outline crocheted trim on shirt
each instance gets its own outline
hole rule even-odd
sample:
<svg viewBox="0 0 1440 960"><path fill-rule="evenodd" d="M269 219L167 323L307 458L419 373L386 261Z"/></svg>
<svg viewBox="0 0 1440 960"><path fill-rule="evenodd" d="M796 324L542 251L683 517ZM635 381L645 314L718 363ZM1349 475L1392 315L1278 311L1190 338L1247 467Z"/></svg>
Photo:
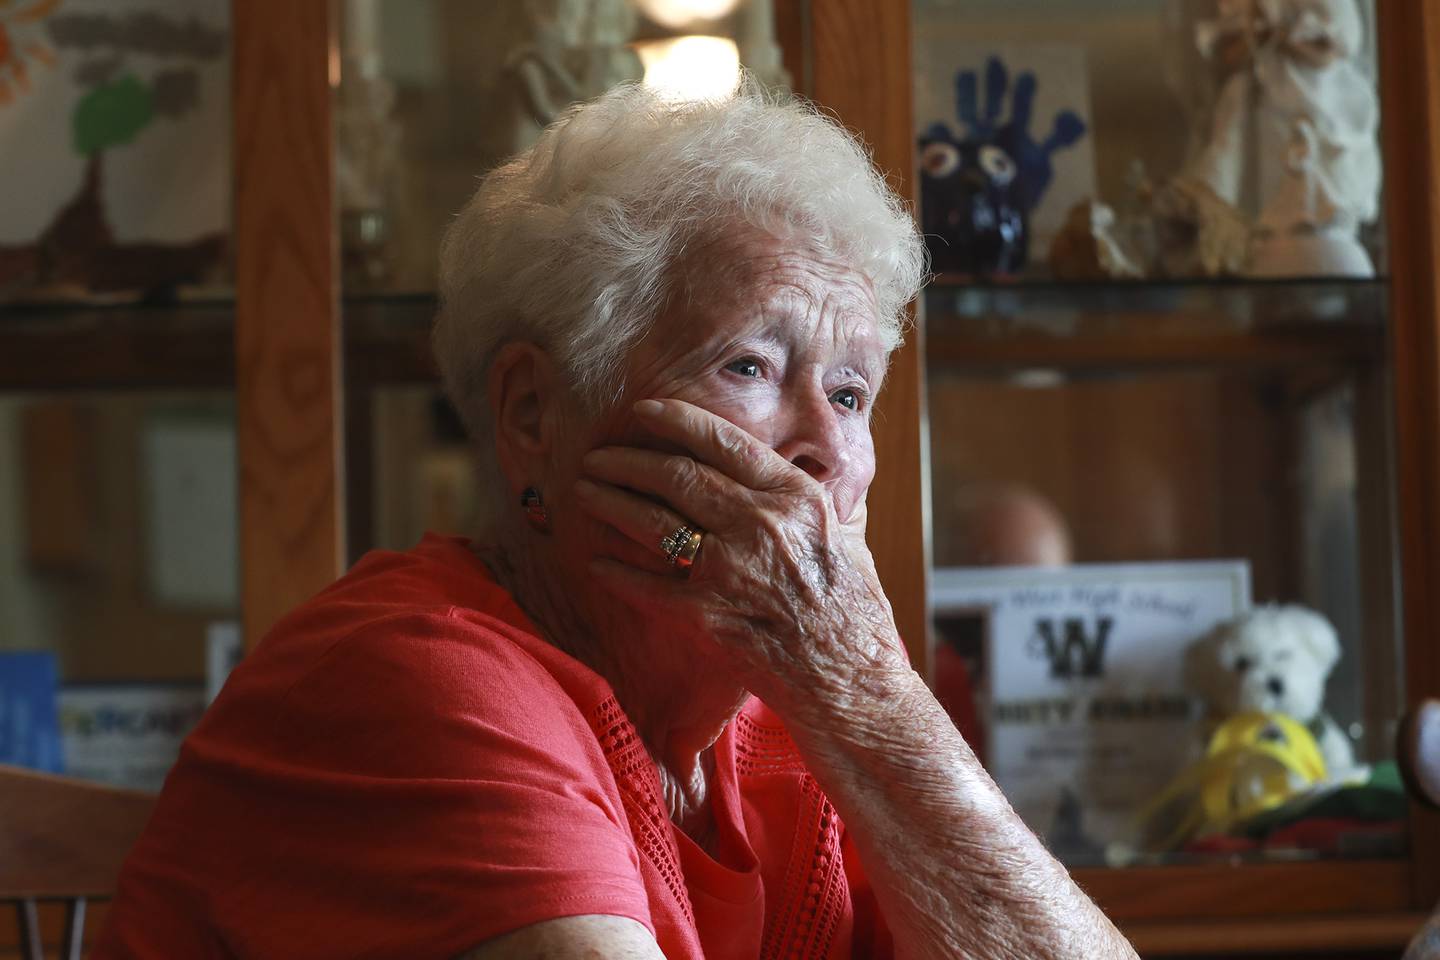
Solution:
<svg viewBox="0 0 1440 960"><path fill-rule="evenodd" d="M840 848L841 825L834 809L812 776L806 772L801 779L801 802L795 838L786 872L781 909L768 916L760 956L765 960L805 960L825 957L841 918L847 891Z"/></svg>
<svg viewBox="0 0 1440 960"><path fill-rule="evenodd" d="M634 839L643 856L654 866L688 922L694 924L693 910L679 865L679 856L654 763L634 727L613 695L596 706L589 719L617 784Z"/></svg>
<svg viewBox="0 0 1440 960"><path fill-rule="evenodd" d="M764 725L742 712L733 720L737 772L742 776L755 776L776 773L799 773L805 770L803 760L790 737L783 727Z"/></svg>
<svg viewBox="0 0 1440 960"><path fill-rule="evenodd" d="M762 724L742 712L734 721L737 771L744 777L797 773L800 799L794 838L787 866L779 909L768 911L761 952L762 960L809 960L826 956L844 910L848 893L840 850L841 825L836 812L813 777L807 772L797 747L782 726Z"/></svg>

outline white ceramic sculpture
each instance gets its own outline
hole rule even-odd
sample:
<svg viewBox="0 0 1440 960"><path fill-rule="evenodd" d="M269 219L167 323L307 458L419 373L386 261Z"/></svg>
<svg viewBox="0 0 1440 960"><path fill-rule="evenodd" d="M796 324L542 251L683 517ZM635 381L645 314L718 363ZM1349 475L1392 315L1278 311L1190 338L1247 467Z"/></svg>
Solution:
<svg viewBox="0 0 1440 960"><path fill-rule="evenodd" d="M394 83L385 75L382 65L379 0L353 0L346 8L341 61L342 79L336 100L336 189L340 210L342 260L345 282L352 286L378 285L386 279L393 266L392 225L400 163L402 128L395 112L397 95Z"/></svg>
<svg viewBox="0 0 1440 960"><path fill-rule="evenodd" d="M627 45L635 29L636 15L626 0L504 0L496 5L496 24L510 24L509 54L502 72L495 109L504 153L516 153L528 147L545 126L572 102L594 97L621 81L639 78L643 73L638 57Z"/></svg>
<svg viewBox="0 0 1440 960"><path fill-rule="evenodd" d="M1355 0L1217 0L1217 17L1198 26L1197 39L1203 55L1223 68L1231 68L1214 105L1207 142L1180 177L1204 186L1254 223L1247 273L1255 275L1372 275L1375 268L1355 236L1360 225L1376 217L1382 165L1376 138L1379 112L1374 83L1362 67L1364 25Z"/></svg>
<svg viewBox="0 0 1440 960"><path fill-rule="evenodd" d="M782 63L782 51L775 39L773 0L749 0L737 11L736 38L741 61L750 75L770 88L789 88L790 78Z"/></svg>
<svg viewBox="0 0 1440 960"><path fill-rule="evenodd" d="M337 160L336 168L337 190L342 210L383 210L390 204L387 191L398 166L401 131L394 113L396 94L394 84L380 73L366 69L366 60L346 57L341 65L347 76L340 87L336 110Z"/></svg>

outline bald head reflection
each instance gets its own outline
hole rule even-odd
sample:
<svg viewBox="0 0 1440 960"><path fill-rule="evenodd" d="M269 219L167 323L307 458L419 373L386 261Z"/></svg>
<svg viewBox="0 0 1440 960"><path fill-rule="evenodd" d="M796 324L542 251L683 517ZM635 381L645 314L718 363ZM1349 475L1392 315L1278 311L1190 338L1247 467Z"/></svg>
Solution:
<svg viewBox="0 0 1440 960"><path fill-rule="evenodd" d="M1017 484L975 483L961 487L952 500L957 563L964 566L1062 566L1071 562L1072 551L1070 534L1064 518L1050 502L1029 488Z"/></svg>

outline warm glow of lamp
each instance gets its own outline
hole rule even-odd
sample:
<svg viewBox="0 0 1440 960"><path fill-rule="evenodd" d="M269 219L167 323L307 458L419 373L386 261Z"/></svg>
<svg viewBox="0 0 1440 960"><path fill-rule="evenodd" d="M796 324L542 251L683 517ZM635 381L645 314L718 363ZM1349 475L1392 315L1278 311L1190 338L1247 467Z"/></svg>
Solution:
<svg viewBox="0 0 1440 960"><path fill-rule="evenodd" d="M697 21L715 20L727 16L738 6L739 0L638 0L638 5L646 15L661 25L674 29L683 27Z"/></svg>
<svg viewBox="0 0 1440 960"><path fill-rule="evenodd" d="M671 98L679 100L699 100L725 97L735 89L740 75L739 53L735 42L725 38L695 35L640 43L635 47L645 69L644 82Z"/></svg>

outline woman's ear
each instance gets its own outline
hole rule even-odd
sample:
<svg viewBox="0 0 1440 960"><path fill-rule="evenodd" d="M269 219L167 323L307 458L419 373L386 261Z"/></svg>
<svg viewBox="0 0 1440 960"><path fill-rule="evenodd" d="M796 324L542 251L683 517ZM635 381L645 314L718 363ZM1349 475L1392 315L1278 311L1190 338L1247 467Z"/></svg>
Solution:
<svg viewBox="0 0 1440 960"><path fill-rule="evenodd" d="M516 490L544 482L543 472L554 440L556 420L563 393L559 371L547 352L532 342L510 342L500 349L491 365L489 380L489 402L494 414L496 454L501 469Z"/></svg>

